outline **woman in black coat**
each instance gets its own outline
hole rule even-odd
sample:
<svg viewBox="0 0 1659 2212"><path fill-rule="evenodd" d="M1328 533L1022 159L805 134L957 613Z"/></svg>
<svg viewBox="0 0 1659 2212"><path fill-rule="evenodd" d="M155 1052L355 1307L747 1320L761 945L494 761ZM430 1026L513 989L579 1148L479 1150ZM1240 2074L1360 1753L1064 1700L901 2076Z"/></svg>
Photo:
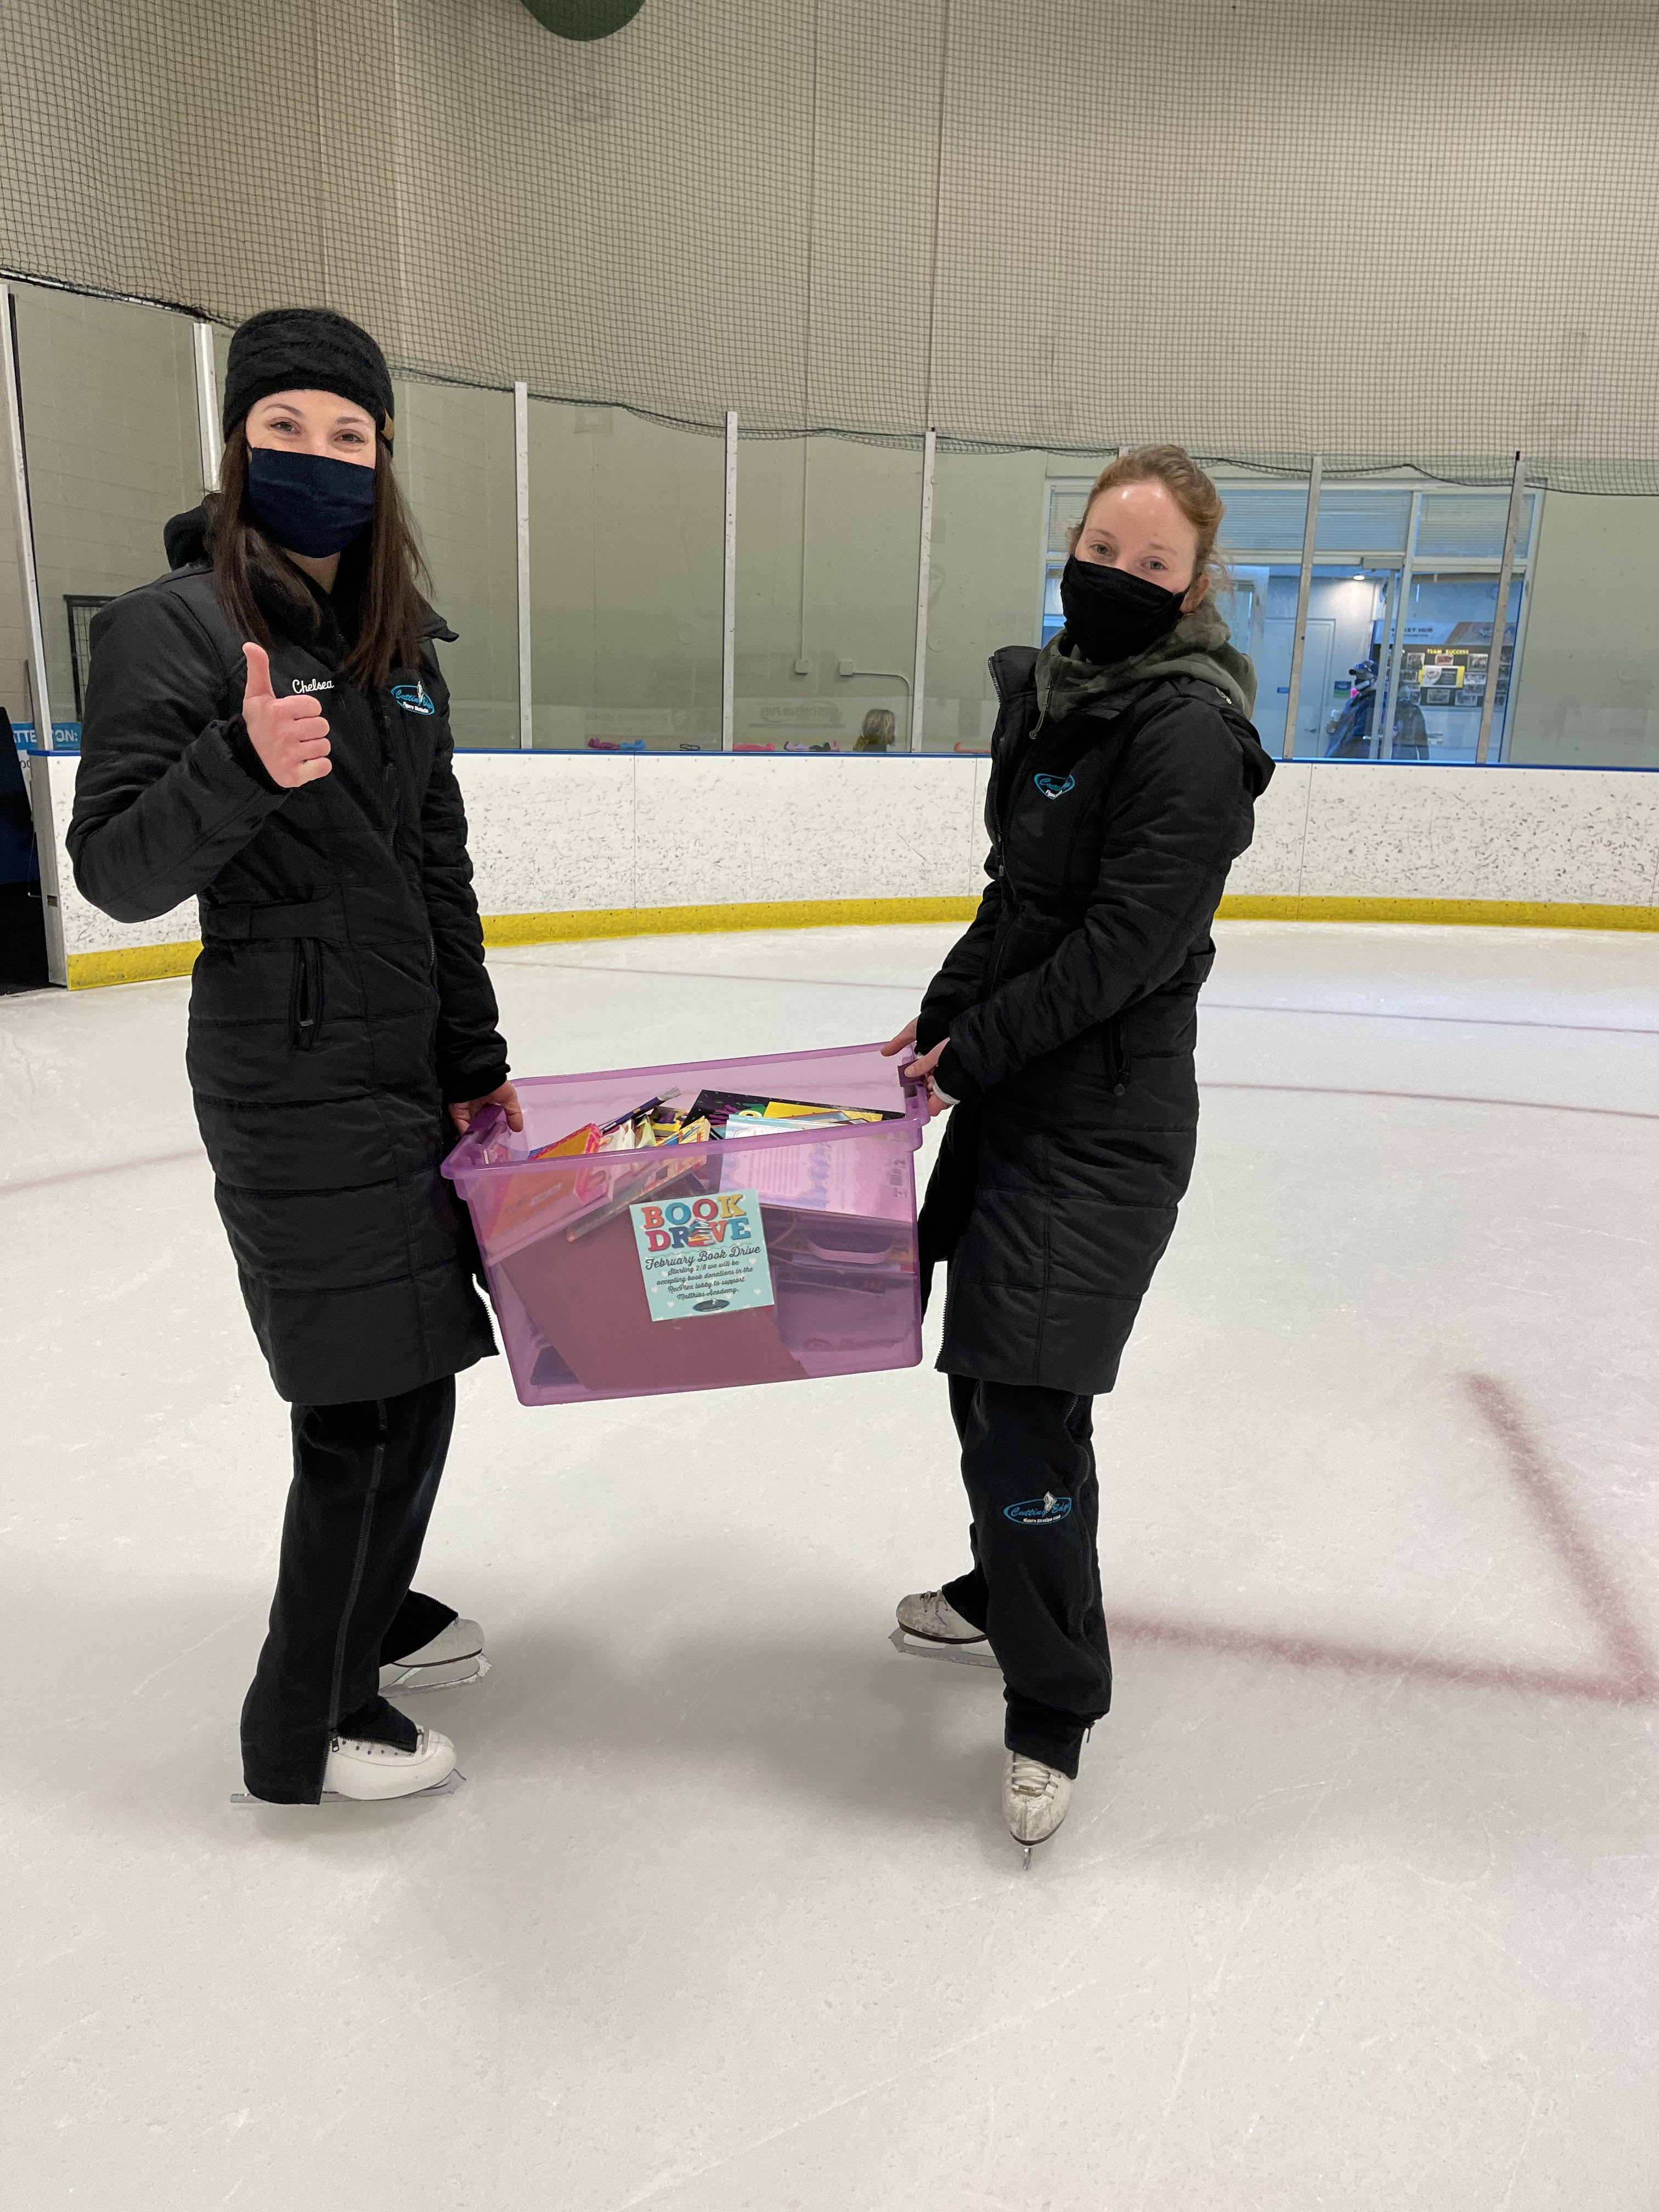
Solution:
<svg viewBox="0 0 1659 2212"><path fill-rule="evenodd" d="M482 1670L477 1626L410 1588L453 1428L456 1373L495 1351L467 1219L438 1169L454 1133L489 1100L520 1126L483 952L435 638L453 636L417 592L418 560L392 467L392 388L380 347L353 323L325 311L278 310L243 324L230 344L224 403L225 453L218 494L167 527L171 574L118 599L96 617L70 850L86 897L123 922L143 921L197 896L204 947L193 973L187 1061L196 1109L251 1320L280 1395L291 1401L295 1466L269 1633L241 1717L248 1791L278 1802L406 1796L447 1778L454 1747L386 1704L381 1686L437 1686Z"/></svg>
<svg viewBox="0 0 1659 2212"><path fill-rule="evenodd" d="M1083 1735L1109 1706L1110 1667L1097 1553L1097 1491L1091 1441L1091 1400L1111 1389L1140 1301L1169 1240L1193 1164L1196 1133L1195 1000L1215 957L1210 927L1231 862L1251 842L1254 805L1273 770L1249 722L1255 679L1210 599L1210 562L1223 509L1213 483L1178 447L1125 454L1097 479L1061 580L1066 627L1042 649L1006 647L990 663L1000 702L987 811L989 883L977 915L927 990L920 1017L885 1048L919 1052L909 1071L930 1078L936 1108L956 1106L921 1216L922 1260L949 1264L942 1355L971 1509L972 1568L956 1581L900 1602L900 1626L933 1642L988 1642L1006 1678L1005 1818L1027 1847L1053 1834L1067 1809Z"/></svg>

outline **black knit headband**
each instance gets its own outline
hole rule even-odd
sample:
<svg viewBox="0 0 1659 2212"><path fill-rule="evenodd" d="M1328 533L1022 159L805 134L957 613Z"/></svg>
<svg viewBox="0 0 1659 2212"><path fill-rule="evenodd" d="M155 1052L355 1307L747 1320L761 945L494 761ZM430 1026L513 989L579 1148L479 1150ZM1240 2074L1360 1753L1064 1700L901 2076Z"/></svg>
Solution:
<svg viewBox="0 0 1659 2212"><path fill-rule="evenodd" d="M260 399L289 389L331 392L362 407L374 418L389 443L393 434L393 390L386 359L374 338L348 318L325 308L278 308L254 315L238 327L231 339L223 396L222 426L227 436Z"/></svg>

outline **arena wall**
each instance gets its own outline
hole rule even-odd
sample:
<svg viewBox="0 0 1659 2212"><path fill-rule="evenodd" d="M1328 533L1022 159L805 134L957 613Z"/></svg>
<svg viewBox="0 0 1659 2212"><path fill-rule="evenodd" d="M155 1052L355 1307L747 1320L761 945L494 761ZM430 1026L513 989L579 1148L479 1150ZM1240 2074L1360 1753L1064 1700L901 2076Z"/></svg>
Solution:
<svg viewBox="0 0 1659 2212"><path fill-rule="evenodd" d="M486 937L494 945L637 933L967 919L982 880L985 759L529 755L477 752L457 756ZM1224 916L1659 930L1659 775L1638 771L1290 763L1280 766L1258 811L1256 842L1233 871ZM113 922L79 897L64 848L77 762L62 756L50 762L69 982L81 987L187 972L198 946L194 905L131 927Z"/></svg>

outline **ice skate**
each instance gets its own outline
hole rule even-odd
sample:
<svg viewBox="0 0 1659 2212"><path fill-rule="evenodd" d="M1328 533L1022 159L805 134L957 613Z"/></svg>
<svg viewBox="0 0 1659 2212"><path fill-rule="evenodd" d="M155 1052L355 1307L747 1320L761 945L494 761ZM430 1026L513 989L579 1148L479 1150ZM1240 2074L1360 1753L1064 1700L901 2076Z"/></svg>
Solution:
<svg viewBox="0 0 1659 2212"><path fill-rule="evenodd" d="M331 1739L323 1780L323 1796L376 1802L421 1794L445 1784L456 1768L456 1753L452 1741L438 1732L420 1729L413 1752L366 1740L337 1736Z"/></svg>
<svg viewBox="0 0 1659 2212"><path fill-rule="evenodd" d="M906 1633L927 1642L951 1644L969 1644L986 1642L985 1634L957 1613L939 1590L907 1595L900 1601L895 1613L899 1626Z"/></svg>
<svg viewBox="0 0 1659 2212"><path fill-rule="evenodd" d="M896 1651L903 1656L949 1662L956 1665L997 1671L998 1664L984 1636L951 1607L940 1592L927 1592L905 1596L896 1607L897 1624L889 1639Z"/></svg>
<svg viewBox="0 0 1659 2212"><path fill-rule="evenodd" d="M1012 1837L1024 1848L1024 1864L1029 1868L1032 1847L1051 1838L1064 1820L1069 1808L1073 1785L1069 1777L1038 1760L1012 1751L1006 1753L1002 1793L1004 1817Z"/></svg>
<svg viewBox="0 0 1659 2212"><path fill-rule="evenodd" d="M379 1689L381 1695L404 1695L417 1691L445 1688L481 1680L489 1671L489 1662L483 1651L483 1632L477 1621L457 1618L425 1644L379 1670Z"/></svg>

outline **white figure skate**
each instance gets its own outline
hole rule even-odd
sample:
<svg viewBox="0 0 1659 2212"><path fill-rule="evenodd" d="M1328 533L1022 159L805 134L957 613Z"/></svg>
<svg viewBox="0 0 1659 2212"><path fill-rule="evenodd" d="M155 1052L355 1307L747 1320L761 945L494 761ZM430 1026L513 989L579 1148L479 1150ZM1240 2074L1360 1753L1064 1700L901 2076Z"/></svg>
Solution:
<svg viewBox="0 0 1659 2212"><path fill-rule="evenodd" d="M447 1782L456 1767L456 1753L452 1741L438 1732L420 1729L413 1753L368 1741L336 1736L331 1741L324 1778L324 1797L375 1802L423 1794Z"/></svg>
<svg viewBox="0 0 1659 2212"><path fill-rule="evenodd" d="M383 1802L409 1797L452 1794L465 1778L457 1769L455 1747L450 1739L440 1733L420 1729L413 1752L362 1739L331 1737L323 1780L321 1802ZM248 1805L269 1802L244 1790L233 1794L232 1803Z"/></svg>
<svg viewBox="0 0 1659 2212"><path fill-rule="evenodd" d="M1029 1869L1032 1847L1052 1838L1066 1816L1074 1784L1067 1776L1040 1761L1011 1751L1006 1756L1002 1797L1005 1820L1014 1840L1024 1848L1024 1866Z"/></svg>
<svg viewBox="0 0 1659 2212"><path fill-rule="evenodd" d="M483 1632L477 1621L458 1618L419 1649L379 1669L379 1688L381 1695L404 1695L418 1691L441 1689L481 1680L490 1668L483 1651Z"/></svg>
<svg viewBox="0 0 1659 2212"><path fill-rule="evenodd" d="M969 1648L987 1645L986 1635L957 1613L939 1590L908 1595L901 1600L895 1612L898 1626L889 1638L896 1650L905 1656L951 1660L957 1663L996 1669L998 1662L988 1650Z"/></svg>

